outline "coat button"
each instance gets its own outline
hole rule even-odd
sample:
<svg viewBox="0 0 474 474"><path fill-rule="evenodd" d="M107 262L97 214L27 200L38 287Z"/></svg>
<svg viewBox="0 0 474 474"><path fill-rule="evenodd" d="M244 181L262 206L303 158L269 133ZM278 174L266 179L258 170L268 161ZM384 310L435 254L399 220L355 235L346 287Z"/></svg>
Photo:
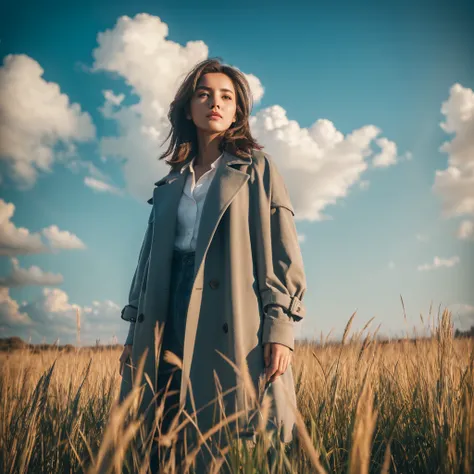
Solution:
<svg viewBox="0 0 474 474"><path fill-rule="evenodd" d="M209 284L212 289L217 289L219 286L219 281L216 279L212 279L214 280L210 280Z"/></svg>
<svg viewBox="0 0 474 474"><path fill-rule="evenodd" d="M224 333L228 333L228 323L224 323L222 327L222 328L224 332Z"/></svg>
<svg viewBox="0 0 474 474"><path fill-rule="evenodd" d="M138 317L137 321L141 323L142 321L143 323L144 318L144 314L142 313L140 313Z"/></svg>

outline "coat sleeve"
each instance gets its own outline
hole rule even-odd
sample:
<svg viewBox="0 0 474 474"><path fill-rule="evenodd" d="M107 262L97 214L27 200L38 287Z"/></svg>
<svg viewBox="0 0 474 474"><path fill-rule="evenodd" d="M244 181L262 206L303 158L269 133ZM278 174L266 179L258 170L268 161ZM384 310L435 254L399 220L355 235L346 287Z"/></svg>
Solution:
<svg viewBox="0 0 474 474"><path fill-rule="evenodd" d="M260 239L260 255L257 259L260 295L264 314L262 344L269 343L280 343L294 349L294 323L301 320L306 315L306 309L302 300L306 289L306 277L294 219L294 210L284 181L278 169L271 158L267 158L267 166L269 177L265 186L265 199L260 199L260 224L263 230Z"/></svg>
<svg viewBox="0 0 474 474"><path fill-rule="evenodd" d="M142 243L137 264L131 283L129 291L128 302L121 311L121 318L132 323L136 322L140 293L143 284L143 280L146 276L147 263L149 258L151 247L153 220L153 207L152 207L148 221L148 223Z"/></svg>

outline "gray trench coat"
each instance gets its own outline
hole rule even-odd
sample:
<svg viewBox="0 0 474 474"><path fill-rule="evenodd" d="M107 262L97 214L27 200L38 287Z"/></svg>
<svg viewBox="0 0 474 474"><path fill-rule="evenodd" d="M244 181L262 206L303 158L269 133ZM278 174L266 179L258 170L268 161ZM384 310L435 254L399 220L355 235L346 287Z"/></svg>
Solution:
<svg viewBox="0 0 474 474"><path fill-rule="evenodd" d="M237 372L222 355L240 367L246 362L252 381L256 384L264 372L263 343L278 342L294 348L293 325L304 317L306 311L302 299L306 289L306 278L294 220L294 211L285 183L269 154L254 150L251 158L240 158L225 151L207 194L202 213L195 254L195 278L188 308L181 380L180 404L192 414L191 392L197 410L216 397L216 375L222 392L237 387L224 398L226 416L247 407L244 385ZM171 172L156 183L152 198L148 201L152 206L135 273L131 284L128 304L122 309L121 318L127 321L136 321L133 340L132 359L135 366L146 348L148 348L144 371L156 384L154 326L165 323L168 311L169 285L175 236L177 208L189 171L188 167ZM292 365L267 389L273 400L271 416L281 429L282 442L292 440L296 401ZM198 413L198 425L201 432L205 432L215 423L212 405ZM126 396L131 386L130 368L126 367L121 381L120 400ZM153 395L147 383L140 410L145 411ZM151 423L154 415L147 410L145 419ZM238 429L250 429L245 424L238 424Z"/></svg>

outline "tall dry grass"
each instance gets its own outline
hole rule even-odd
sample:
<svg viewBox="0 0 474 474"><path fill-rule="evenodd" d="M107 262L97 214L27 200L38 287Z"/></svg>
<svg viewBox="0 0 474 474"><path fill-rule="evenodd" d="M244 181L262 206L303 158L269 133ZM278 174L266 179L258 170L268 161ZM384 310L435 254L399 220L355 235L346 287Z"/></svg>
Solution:
<svg viewBox="0 0 474 474"><path fill-rule="evenodd" d="M433 324L431 338L381 342L369 330L369 323L360 333L350 334L353 315L347 325L342 344L302 343L297 346L293 360L298 402L297 425L298 436L286 447L265 433L263 422L256 446L239 440L230 445L213 460L211 473L225 467L229 472L360 473L474 473L474 341L470 339L454 339L450 312L444 311ZM133 417L141 391L138 383L122 406L115 405L120 379L118 372L120 348L108 350L82 349L76 352L45 351L35 354L25 349L1 354L0 387L0 471L6 473L147 472L149 445L139 447L133 442L142 430L141 420ZM259 400L263 420L268 412L268 399ZM187 466L191 465L196 452L186 452ZM177 472L170 457L167 471L163 466L164 472ZM203 433L201 449L205 449L210 434ZM177 448L172 435L165 442Z"/></svg>

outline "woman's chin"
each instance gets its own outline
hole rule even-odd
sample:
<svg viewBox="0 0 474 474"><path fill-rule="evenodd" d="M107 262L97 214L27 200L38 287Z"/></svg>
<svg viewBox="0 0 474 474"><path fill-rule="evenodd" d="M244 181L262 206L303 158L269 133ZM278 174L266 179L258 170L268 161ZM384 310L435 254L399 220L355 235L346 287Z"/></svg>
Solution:
<svg viewBox="0 0 474 474"><path fill-rule="evenodd" d="M227 129L220 124L214 123L209 123L202 126L203 127L198 127L198 130L202 133L210 135L218 134L223 132Z"/></svg>

